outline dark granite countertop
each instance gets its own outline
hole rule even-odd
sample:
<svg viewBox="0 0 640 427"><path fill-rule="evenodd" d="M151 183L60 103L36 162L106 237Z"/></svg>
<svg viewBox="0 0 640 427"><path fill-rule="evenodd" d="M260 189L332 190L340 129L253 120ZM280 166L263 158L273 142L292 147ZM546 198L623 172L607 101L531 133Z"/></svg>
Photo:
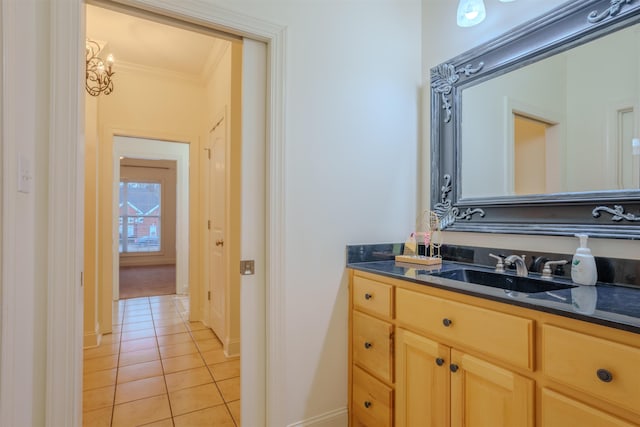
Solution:
<svg viewBox="0 0 640 427"><path fill-rule="evenodd" d="M439 266L425 266L396 263L394 259L394 253L398 253L399 248L394 245L378 249L367 246L370 256L351 256L348 248L347 268L358 270L424 285L550 313L632 332L640 334L640 288L601 283L594 286L578 286L574 288L526 294L434 276L432 273L468 266L469 264L446 260ZM568 279L558 279L560 283L572 284ZM362 253L363 245L354 248ZM474 268L485 268L490 271L488 267L479 266L474 264ZM532 273L530 277L539 277L539 274ZM514 274L509 272L504 274Z"/></svg>

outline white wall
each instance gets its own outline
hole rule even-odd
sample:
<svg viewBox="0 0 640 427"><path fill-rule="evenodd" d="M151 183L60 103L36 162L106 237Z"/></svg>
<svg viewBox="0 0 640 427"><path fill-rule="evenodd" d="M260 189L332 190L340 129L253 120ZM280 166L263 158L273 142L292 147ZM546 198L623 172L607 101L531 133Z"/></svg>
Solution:
<svg viewBox="0 0 640 427"><path fill-rule="evenodd" d="M500 3L496 0L486 0L487 18L481 25L468 28L457 27L455 20L457 2L448 0L423 0L422 18L422 81L424 90L423 101L423 121L425 125L423 139L424 147L429 147L429 119L430 115L429 94L429 70L434 66L468 50L475 45L485 42L530 19L564 3L564 0L552 0L518 1L510 3ZM474 233L449 232L444 234L444 242L451 244L473 245L487 247L501 247L507 249L526 249L556 253L573 253L578 244L574 237L552 237L517 235L502 235ZM590 239L589 244L595 256L640 259L637 243L629 240ZM425 209L429 207L429 184L421 188L421 207ZM430 173L428 166L420 169L422 183L429 183ZM429 165L429 150L425 148L422 157L422 165Z"/></svg>
<svg viewBox="0 0 640 427"><path fill-rule="evenodd" d="M345 408L347 404L347 285L345 273L345 244L360 242L396 241L409 233L415 220L416 194L416 163L419 122L420 60L420 2L416 0L336 1L208 1L286 26L287 32L285 179L285 209L286 237L284 283L286 298L284 308L286 345L284 349L286 372L284 396L278 397L283 403L285 426ZM346 425L346 417L336 417L331 425Z"/></svg>

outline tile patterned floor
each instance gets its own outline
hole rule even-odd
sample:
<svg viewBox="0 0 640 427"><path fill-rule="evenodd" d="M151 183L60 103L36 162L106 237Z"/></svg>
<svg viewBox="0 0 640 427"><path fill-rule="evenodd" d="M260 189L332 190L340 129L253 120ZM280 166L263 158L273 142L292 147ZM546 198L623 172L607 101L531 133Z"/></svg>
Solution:
<svg viewBox="0 0 640 427"><path fill-rule="evenodd" d="M226 358L220 342L213 332L201 323L188 321L188 298L171 295L123 300L114 303L113 314L114 321L113 334L104 336L100 347L84 349L83 402L83 426L90 427L152 426L157 427L240 426L240 362L238 358Z"/></svg>

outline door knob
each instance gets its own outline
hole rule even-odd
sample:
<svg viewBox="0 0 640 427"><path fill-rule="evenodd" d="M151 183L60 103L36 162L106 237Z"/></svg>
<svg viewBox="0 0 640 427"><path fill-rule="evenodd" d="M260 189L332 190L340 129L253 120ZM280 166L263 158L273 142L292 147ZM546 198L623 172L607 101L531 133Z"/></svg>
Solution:
<svg viewBox="0 0 640 427"><path fill-rule="evenodd" d="M222 246L224 245L224 241L222 240L216 240L215 245L218 246Z"/></svg>

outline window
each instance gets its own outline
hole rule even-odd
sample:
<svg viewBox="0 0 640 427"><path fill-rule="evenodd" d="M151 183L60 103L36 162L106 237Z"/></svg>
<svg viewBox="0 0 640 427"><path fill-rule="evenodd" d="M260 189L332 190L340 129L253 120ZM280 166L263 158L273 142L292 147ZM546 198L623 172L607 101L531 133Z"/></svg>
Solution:
<svg viewBox="0 0 640 427"><path fill-rule="evenodd" d="M119 221L119 253L156 252L161 251L161 184L150 182L134 182L120 181Z"/></svg>

